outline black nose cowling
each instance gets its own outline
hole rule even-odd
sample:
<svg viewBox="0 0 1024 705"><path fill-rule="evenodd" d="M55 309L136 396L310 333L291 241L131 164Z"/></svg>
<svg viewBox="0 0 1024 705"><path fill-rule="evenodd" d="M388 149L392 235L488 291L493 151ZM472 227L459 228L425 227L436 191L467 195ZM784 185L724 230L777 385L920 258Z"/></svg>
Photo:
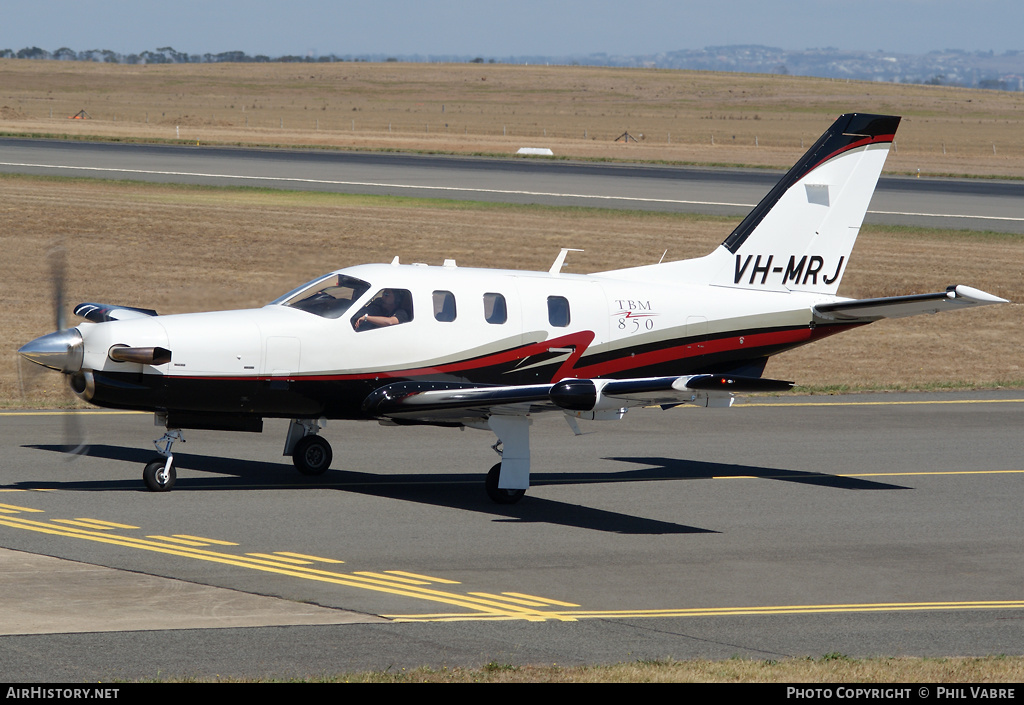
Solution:
<svg viewBox="0 0 1024 705"><path fill-rule="evenodd" d="M38 338L21 347L18 352L31 362L65 373L72 373L80 371L82 366L84 353L84 343L80 332L76 329L72 328L51 333Z"/></svg>

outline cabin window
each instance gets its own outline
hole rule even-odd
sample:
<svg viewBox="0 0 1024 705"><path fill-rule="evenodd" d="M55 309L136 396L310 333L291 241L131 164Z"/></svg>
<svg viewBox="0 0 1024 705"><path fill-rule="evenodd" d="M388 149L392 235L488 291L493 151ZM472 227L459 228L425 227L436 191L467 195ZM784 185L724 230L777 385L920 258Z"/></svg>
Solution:
<svg viewBox="0 0 1024 705"><path fill-rule="evenodd" d="M407 290L386 288L381 290L371 299L369 303L361 308L351 320L354 329L361 332L378 328L383 328L411 321L413 317L413 310L411 293Z"/></svg>
<svg viewBox="0 0 1024 705"><path fill-rule="evenodd" d="M281 304L331 319L341 318L356 300L362 296L370 287L370 283L345 275L330 275L309 285L305 285L271 303Z"/></svg>
<svg viewBox="0 0 1024 705"><path fill-rule="evenodd" d="M456 316L456 303L454 295L448 291L433 291L433 306L434 316L437 321L444 322L451 322L455 320Z"/></svg>
<svg viewBox="0 0 1024 705"><path fill-rule="evenodd" d="M483 297L484 309L484 316L487 323L494 324L504 324L507 320L507 310L505 298L501 293L485 293Z"/></svg>
<svg viewBox="0 0 1024 705"><path fill-rule="evenodd" d="M566 298L559 296L549 296L547 300L549 323L555 327L567 327L570 322L570 314L569 303Z"/></svg>

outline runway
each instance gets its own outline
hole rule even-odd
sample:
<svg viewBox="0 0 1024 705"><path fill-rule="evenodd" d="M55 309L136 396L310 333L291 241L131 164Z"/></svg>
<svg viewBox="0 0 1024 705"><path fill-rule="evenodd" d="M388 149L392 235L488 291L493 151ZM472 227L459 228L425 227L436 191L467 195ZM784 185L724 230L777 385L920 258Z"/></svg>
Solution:
<svg viewBox="0 0 1024 705"><path fill-rule="evenodd" d="M60 444L65 420L60 414L0 412L0 491L0 555L4 566L0 653L9 680L87 680L179 674L293 675L363 669L500 663L594 663L657 659L846 655L983 655L1023 651L1024 526L1019 520L1024 395L1017 391L745 399L731 409L632 410L622 422L589 422L577 438L557 415L538 418L533 430L534 484L522 503L508 507L493 506L483 493L482 474L493 461L490 433L336 422L324 431L336 449L332 471L319 478L302 478L280 454L285 426L270 421L263 435L186 431L187 445L177 447L178 484L169 495L144 492L140 473L158 434L147 414L81 413L91 454L70 461ZM51 597L56 584L78 586L62 602ZM29 554L63 560L38 566ZM49 619L15 619L34 610Z"/></svg>
<svg viewBox="0 0 1024 705"><path fill-rule="evenodd" d="M73 142L0 138L0 172L227 186L239 186L501 202L670 211L735 216L745 215L782 176L777 171L567 162L562 161L425 156L374 153ZM871 223L1023 233L1024 229L1024 183L1016 181L932 179L882 177L864 222Z"/></svg>

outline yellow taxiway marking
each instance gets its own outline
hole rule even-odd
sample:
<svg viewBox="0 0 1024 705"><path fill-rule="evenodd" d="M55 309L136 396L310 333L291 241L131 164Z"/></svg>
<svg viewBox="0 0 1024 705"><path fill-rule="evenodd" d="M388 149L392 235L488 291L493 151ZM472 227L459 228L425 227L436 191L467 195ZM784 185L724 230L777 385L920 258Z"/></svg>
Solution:
<svg viewBox="0 0 1024 705"><path fill-rule="evenodd" d="M170 536L156 535L148 535L147 538L185 546L198 547L208 545L207 543L178 538Z"/></svg>
<svg viewBox="0 0 1024 705"><path fill-rule="evenodd" d="M517 592L490 593L484 592L459 593L427 587L431 582L459 584L454 581L400 571L345 573L308 567L310 561L268 553L235 554L199 548L205 544L188 535L135 537L110 533L113 528L136 528L95 519L39 521L21 516L0 513L0 526L142 550L371 591L447 605L461 611L424 614L389 614L382 617L400 622L450 621L575 621L585 619L675 618L726 616L915 611L1024 609L1024 600L867 603L650 609L644 610L584 610L578 604ZM44 511L17 506L18 511L40 513ZM237 545L221 540L220 544Z"/></svg>
<svg viewBox="0 0 1024 705"><path fill-rule="evenodd" d="M18 505L6 504L0 504L0 511L7 513L18 513L22 512L33 513L43 513L45 510L23 507Z"/></svg>
<svg viewBox="0 0 1024 705"><path fill-rule="evenodd" d="M461 584L457 581L419 574L403 571L391 570L384 572L390 575L401 576L423 581L441 584Z"/></svg>
<svg viewBox="0 0 1024 705"><path fill-rule="evenodd" d="M544 607L549 606L549 603L545 601L535 600L528 600L520 598L516 598L508 597L507 594L497 595L491 593L481 592L471 592L470 595L492 599L507 599L512 602L529 607Z"/></svg>
<svg viewBox="0 0 1024 705"><path fill-rule="evenodd" d="M881 603L822 605L796 605L636 610L564 610L547 612L553 619L556 615L566 620L604 619L669 618L802 614L925 611L984 609L1024 609L1024 601L966 601L961 602ZM509 615L483 615L475 613L437 613L433 614L391 614L382 616L397 622L495 621L502 621L516 618Z"/></svg>
<svg viewBox="0 0 1024 705"><path fill-rule="evenodd" d="M317 562L339 564L344 564L343 560L322 557L305 554L291 552L277 551L275 555L307 560L313 562ZM233 546L238 544L229 544Z"/></svg>
<svg viewBox="0 0 1024 705"><path fill-rule="evenodd" d="M310 565L314 562L309 560L290 557L285 557L273 554L255 552L252 552L244 554L253 557L281 561L291 565Z"/></svg>
<svg viewBox="0 0 1024 705"><path fill-rule="evenodd" d="M108 529L137 529L138 527L128 525L118 524L85 518L78 518L76 519L56 519L52 521L70 525L81 526L88 528L101 530Z"/></svg>
<svg viewBox="0 0 1024 705"><path fill-rule="evenodd" d="M172 537L179 539L183 539L200 542L208 544L228 546L234 546L238 545L237 543L205 537L183 534L176 534ZM137 527L128 527L131 528L139 528Z"/></svg>
<svg viewBox="0 0 1024 705"><path fill-rule="evenodd" d="M513 592L504 592L503 595L512 597L516 597L529 600L539 601L551 605L567 607L579 607L578 604L553 600L548 598L544 598L532 595Z"/></svg>
<svg viewBox="0 0 1024 705"><path fill-rule="evenodd" d="M96 519L79 517L77 521L89 523L99 528L124 529L138 529L141 527Z"/></svg>
<svg viewBox="0 0 1024 705"><path fill-rule="evenodd" d="M445 604L491 618L517 619L531 621L573 621L573 618L544 610L533 609L505 596L477 596L434 589L415 584L422 581L387 573L342 573L294 564L307 562L266 553L234 554L199 548L200 543L169 536L149 536L142 538L112 534L58 522L37 521L15 516L0 515L0 525L52 535L96 542L228 565L298 578L391 594L403 597ZM456 581L437 581L451 583Z"/></svg>
<svg viewBox="0 0 1024 705"><path fill-rule="evenodd" d="M430 584L430 581L405 577L399 577L382 573L367 571L356 571L354 574L362 576L372 577L397 581L404 584L415 585L425 585Z"/></svg>

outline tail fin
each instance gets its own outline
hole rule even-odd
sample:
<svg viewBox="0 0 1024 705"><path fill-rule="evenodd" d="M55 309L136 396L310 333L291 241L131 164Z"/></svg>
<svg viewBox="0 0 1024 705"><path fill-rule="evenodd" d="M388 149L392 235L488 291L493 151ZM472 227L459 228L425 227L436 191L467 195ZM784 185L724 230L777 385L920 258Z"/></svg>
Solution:
<svg viewBox="0 0 1024 705"><path fill-rule="evenodd" d="M804 291L835 295L899 122L899 117L847 113L839 118L725 240L714 258L725 265L710 282L745 288ZM727 259L721 249L731 254Z"/></svg>
<svg viewBox="0 0 1024 705"><path fill-rule="evenodd" d="M713 253L703 258L606 273L635 276L641 272L650 277L771 291L801 291L835 295L898 125L900 117L852 113L840 116Z"/></svg>

